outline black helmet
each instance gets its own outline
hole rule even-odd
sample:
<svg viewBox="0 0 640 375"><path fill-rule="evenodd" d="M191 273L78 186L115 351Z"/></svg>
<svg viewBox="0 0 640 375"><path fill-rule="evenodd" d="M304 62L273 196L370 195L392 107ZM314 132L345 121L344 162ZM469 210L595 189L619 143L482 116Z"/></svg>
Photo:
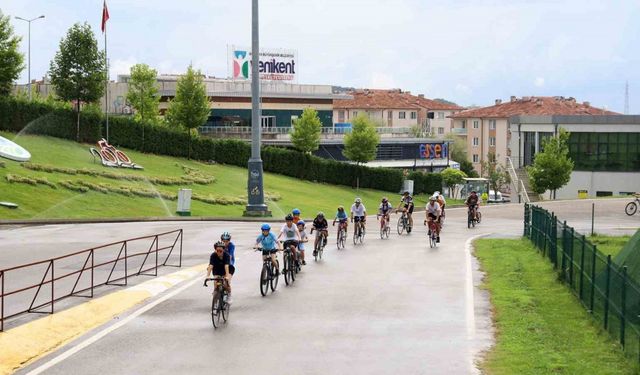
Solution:
<svg viewBox="0 0 640 375"><path fill-rule="evenodd" d="M288 214L285 218L286 221L291 221L293 220L293 216L290 214Z"/></svg>
<svg viewBox="0 0 640 375"><path fill-rule="evenodd" d="M220 248L219 247L224 249L225 248L225 244L221 241L219 241L214 244L214 249Z"/></svg>

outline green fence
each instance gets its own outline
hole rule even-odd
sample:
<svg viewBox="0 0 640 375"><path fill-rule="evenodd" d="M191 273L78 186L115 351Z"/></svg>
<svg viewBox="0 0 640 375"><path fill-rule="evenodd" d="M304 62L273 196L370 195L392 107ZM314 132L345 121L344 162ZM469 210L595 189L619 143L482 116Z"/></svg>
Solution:
<svg viewBox="0 0 640 375"><path fill-rule="evenodd" d="M577 232L564 221L560 221L555 215L540 207L525 204L524 215L524 235L529 238L542 254L550 260L559 273L560 279L567 284L596 321L600 322L605 330L622 345L626 353L640 360L640 287L634 280L627 277L627 266L621 267L613 262L610 255L605 255L601 252L581 234Z"/></svg>

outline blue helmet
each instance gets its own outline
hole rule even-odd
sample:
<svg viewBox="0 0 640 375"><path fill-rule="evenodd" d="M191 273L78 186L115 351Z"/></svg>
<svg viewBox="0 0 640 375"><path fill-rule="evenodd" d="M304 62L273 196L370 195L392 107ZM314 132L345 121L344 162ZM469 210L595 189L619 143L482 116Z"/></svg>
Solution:
<svg viewBox="0 0 640 375"><path fill-rule="evenodd" d="M300 215L301 211L297 208L294 208L292 211L293 214L296 215Z"/></svg>
<svg viewBox="0 0 640 375"><path fill-rule="evenodd" d="M261 230L263 231L267 231L271 230L271 226L269 224L265 223L263 225L262 223Z"/></svg>
<svg viewBox="0 0 640 375"><path fill-rule="evenodd" d="M299 226L303 226L303 227L305 226L305 222L303 220L299 220L296 225Z"/></svg>

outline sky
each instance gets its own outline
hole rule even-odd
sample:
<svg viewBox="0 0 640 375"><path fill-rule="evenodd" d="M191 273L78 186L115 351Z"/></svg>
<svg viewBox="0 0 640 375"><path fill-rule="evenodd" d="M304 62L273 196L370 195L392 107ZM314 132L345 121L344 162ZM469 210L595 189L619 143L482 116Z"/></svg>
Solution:
<svg viewBox="0 0 640 375"><path fill-rule="evenodd" d="M449 0L260 0L260 47L298 50L297 79L300 84L325 84L362 88L398 88L431 98L444 98L462 105L493 105L496 98L506 100L511 96L565 96L623 113L626 81L629 85L629 114L640 114L640 0L593 1L589 0ZM251 0L106 0L110 15L107 32L111 79L128 72L132 64L145 63L162 73L183 73L190 62L208 76L228 77L227 45L251 46ZM100 48L104 48L104 37L100 30L103 0L0 0L0 10L6 15L34 18L44 13L45 19L34 21L31 28L32 78L44 77L66 31L76 22L88 22L96 34ZM27 22L12 19L15 33L24 37L21 49L27 51ZM18 82L27 83L26 68Z"/></svg>

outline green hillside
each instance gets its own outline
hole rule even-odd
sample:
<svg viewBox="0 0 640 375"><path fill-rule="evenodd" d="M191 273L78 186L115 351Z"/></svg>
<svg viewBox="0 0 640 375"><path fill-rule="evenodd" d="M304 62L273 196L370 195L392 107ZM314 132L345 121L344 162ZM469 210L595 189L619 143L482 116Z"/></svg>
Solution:
<svg viewBox="0 0 640 375"><path fill-rule="evenodd" d="M33 156L28 165L0 158L5 167L0 167L0 201L9 201L19 204L19 209L0 208L0 219L59 218L95 218L175 216L177 202L175 196L180 188L190 188L199 200L192 200L192 216L225 217L241 217L246 203L247 170L242 168L198 162L185 159L146 154L123 149L134 162L143 166L144 170L104 167L88 153L90 145L77 143L56 138L0 132L6 138L11 139L27 149ZM298 180L280 175L265 174L265 190L269 199L268 206L277 218L296 207L300 208L306 218L320 210L332 216L338 204L350 205L355 196L360 196L372 214L381 197L390 194L381 191L343 187ZM425 196L417 197L417 205L425 205ZM400 198L391 196L391 200L395 201Z"/></svg>

